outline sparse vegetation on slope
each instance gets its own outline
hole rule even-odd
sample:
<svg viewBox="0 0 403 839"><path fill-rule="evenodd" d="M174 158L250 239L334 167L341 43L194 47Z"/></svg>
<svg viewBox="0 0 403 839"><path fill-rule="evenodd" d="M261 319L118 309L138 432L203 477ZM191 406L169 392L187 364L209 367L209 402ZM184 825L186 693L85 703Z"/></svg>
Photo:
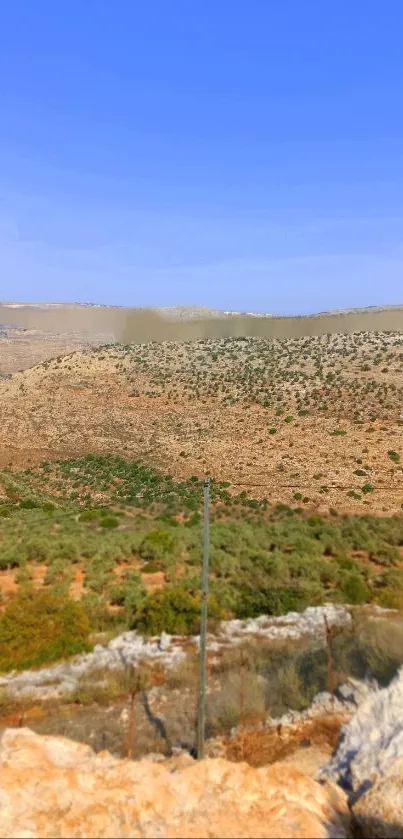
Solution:
<svg viewBox="0 0 403 839"><path fill-rule="evenodd" d="M400 461L403 420L401 413L403 390L403 342L401 333L355 333L296 339L220 339L178 343L170 342L134 346L108 345L60 357L0 383L3 417L0 440L4 463L23 464L91 452L123 454L128 459L141 460L182 481L210 472L218 481L231 481L231 493L239 494L253 484L252 498L291 504L297 492L304 507L356 512L397 513L403 502L403 468ZM363 476L357 475L357 466L362 465Z"/></svg>

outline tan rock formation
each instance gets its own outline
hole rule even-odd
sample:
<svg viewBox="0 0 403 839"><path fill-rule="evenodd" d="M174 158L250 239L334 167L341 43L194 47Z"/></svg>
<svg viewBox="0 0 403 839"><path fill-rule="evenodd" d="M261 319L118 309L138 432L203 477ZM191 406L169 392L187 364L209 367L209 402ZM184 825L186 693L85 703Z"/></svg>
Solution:
<svg viewBox="0 0 403 839"><path fill-rule="evenodd" d="M0 834L8 839L46 837L195 837L319 837L341 838L348 835L348 812L344 794L333 784L320 785L294 767L281 764L255 769L244 763L238 764L219 759L196 763L184 756L162 763L144 760L137 762L119 760L106 753L95 755L91 748L60 737L42 737L26 729L6 729L0 747Z"/></svg>
<svg viewBox="0 0 403 839"><path fill-rule="evenodd" d="M360 830L360 834L368 839L403 839L403 776L401 774L387 776L379 780L361 797L353 808L354 819Z"/></svg>

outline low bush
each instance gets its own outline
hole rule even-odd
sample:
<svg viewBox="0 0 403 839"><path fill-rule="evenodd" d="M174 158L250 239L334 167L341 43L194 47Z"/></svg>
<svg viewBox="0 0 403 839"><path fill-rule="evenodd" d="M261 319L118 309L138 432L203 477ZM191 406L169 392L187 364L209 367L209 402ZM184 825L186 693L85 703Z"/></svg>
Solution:
<svg viewBox="0 0 403 839"><path fill-rule="evenodd" d="M110 590L110 599L112 603L123 607L124 611L124 616L128 623L132 624L140 614L142 606L146 598L146 590L141 580L140 574L132 569L129 569L125 574L121 582Z"/></svg>
<svg viewBox="0 0 403 839"><path fill-rule="evenodd" d="M290 585L286 586L272 585L265 589L257 588L251 585L242 587L236 609L237 617L244 618L257 617L262 614L282 615L292 611L302 611L310 605L317 605L323 602L325 597L323 588L318 584L310 584L305 581L299 585Z"/></svg>
<svg viewBox="0 0 403 839"><path fill-rule="evenodd" d="M354 605L362 604L367 602L369 598L369 589L362 577L357 572L352 572L346 576L342 583L341 587L347 603Z"/></svg>
<svg viewBox="0 0 403 839"><path fill-rule="evenodd" d="M159 572L164 569L162 569L162 567L161 563L157 561L148 561L142 568L142 572L145 573L150 574Z"/></svg>
<svg viewBox="0 0 403 839"><path fill-rule="evenodd" d="M119 519L117 516L107 515L105 516L104 516L100 519L100 523L101 527L108 529L117 528L119 527Z"/></svg>
<svg viewBox="0 0 403 839"><path fill-rule="evenodd" d="M36 592L32 589L18 594L6 607L0 618L0 671L8 671L14 669L24 669L64 658L90 649L89 638L90 624L81 605L68 599L59 599L52 590Z"/></svg>
<svg viewBox="0 0 403 839"><path fill-rule="evenodd" d="M82 522L93 521L98 519L99 517L99 511L94 509L89 509L91 510L83 510L80 515L79 517L79 521Z"/></svg>
<svg viewBox="0 0 403 839"><path fill-rule="evenodd" d="M146 635L158 635L164 632L181 635L196 634L200 631L201 597L199 592L189 592L182 582L175 585L170 585L147 596L141 605L131 625ZM225 613L212 592L208 599L209 628L212 629L217 621L225 617Z"/></svg>
<svg viewBox="0 0 403 839"><path fill-rule="evenodd" d="M133 627L145 634L152 635L158 635L164 632L171 634L194 634L198 632L200 625L200 608L196 598L178 586L171 586L148 595L141 607L138 616L134 619Z"/></svg>
<svg viewBox="0 0 403 839"><path fill-rule="evenodd" d="M173 555L175 548L175 540L172 534L166 529L162 527L150 531L144 538L139 547L139 554L142 559L149 561L164 559Z"/></svg>
<svg viewBox="0 0 403 839"><path fill-rule="evenodd" d="M126 628L125 622L121 615L112 613L108 607L108 602L104 596L95 592L91 591L85 593L82 597L80 603L90 625L91 631L98 632L108 632L118 627Z"/></svg>

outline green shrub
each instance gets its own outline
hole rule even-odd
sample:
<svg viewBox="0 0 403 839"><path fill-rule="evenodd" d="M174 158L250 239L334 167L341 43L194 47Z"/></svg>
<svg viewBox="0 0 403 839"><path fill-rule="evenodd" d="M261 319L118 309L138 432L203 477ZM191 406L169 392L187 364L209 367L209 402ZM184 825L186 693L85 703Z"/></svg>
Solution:
<svg viewBox="0 0 403 839"><path fill-rule="evenodd" d="M104 596L95 592L91 591L85 593L81 599L80 604L86 616L92 631L101 632L110 630L113 627L122 622L121 616L113 614L108 608L108 604Z"/></svg>
<svg viewBox="0 0 403 839"><path fill-rule="evenodd" d="M163 528L156 528L148 533L140 544L138 552L142 559L149 561L157 560L161 560L173 555L176 543L172 534L167 530Z"/></svg>
<svg viewBox="0 0 403 839"><path fill-rule="evenodd" d="M380 592L377 598L377 602L381 607L389 609L395 609L401 611L403 608L403 593L402 589L397 589L389 587L384 587Z"/></svg>
<svg viewBox="0 0 403 839"><path fill-rule="evenodd" d="M82 522L92 521L98 519L100 514L98 510L94 510L92 509L90 510L85 510L81 513L79 517L79 521Z"/></svg>
<svg viewBox="0 0 403 839"><path fill-rule="evenodd" d="M353 572L346 576L346 577L342 582L342 591L348 603L354 605L362 604L369 600L370 593L368 587L360 574Z"/></svg>
<svg viewBox="0 0 403 839"><path fill-rule="evenodd" d="M104 554L95 554L90 561L86 569L85 582L86 587L99 594L105 592L109 585L114 571L114 560L106 553Z"/></svg>
<svg viewBox="0 0 403 839"><path fill-rule="evenodd" d="M403 569L393 569L383 573L381 580L383 585L388 586L398 591L403 592Z"/></svg>
<svg viewBox="0 0 403 839"><path fill-rule="evenodd" d="M60 600L53 592L44 590L37 592L31 589L17 595L6 607L0 618L0 671L7 671L15 669L24 669L71 656L90 649L89 638L89 622L80 604L68 599Z"/></svg>
<svg viewBox="0 0 403 839"><path fill-rule="evenodd" d="M119 518L115 516L109 515L105 515L107 516L103 516L100 520L100 523L101 527L109 529L116 528L120 527L119 526Z"/></svg>
<svg viewBox="0 0 403 839"><path fill-rule="evenodd" d="M62 559L57 558L48 564L46 574L44 580L44 585L51 585L71 580L71 570Z"/></svg>
<svg viewBox="0 0 403 839"><path fill-rule="evenodd" d="M286 698L288 707L301 711L309 706L309 701L303 691L301 679L296 666L294 663L289 663L280 669L278 674L279 686L282 693Z"/></svg>
<svg viewBox="0 0 403 839"><path fill-rule="evenodd" d="M18 546L10 546L5 549L1 550L0 557L0 570L5 570L18 567L24 562L21 555L21 551Z"/></svg>
<svg viewBox="0 0 403 839"><path fill-rule="evenodd" d="M389 458L396 464L400 462L400 455L396 452L392 450L389 450L388 453Z"/></svg>
<svg viewBox="0 0 403 839"><path fill-rule="evenodd" d="M27 510L36 508L38 505L36 501L35 501L31 498L25 498L21 500L19 505L21 509L27 509Z"/></svg>
<svg viewBox="0 0 403 839"><path fill-rule="evenodd" d="M55 505L51 502L44 502L42 505L42 509L45 513L52 514L55 510L56 509Z"/></svg>
<svg viewBox="0 0 403 839"><path fill-rule="evenodd" d="M258 616L263 614L282 615L290 611L302 611L310 605L318 605L324 601L325 597L324 590L319 584L304 581L299 585L291 585L287 586L273 585L265 589L260 589L250 586L245 586L241 588L236 610L236 616L244 619Z"/></svg>
<svg viewBox="0 0 403 839"><path fill-rule="evenodd" d="M45 561L48 557L50 547L50 543L46 539L34 538L28 538L21 547L21 552L27 560L32 561L41 562Z"/></svg>
<svg viewBox="0 0 403 839"><path fill-rule="evenodd" d="M336 556L335 555L334 560L337 564L342 570L353 571L355 567L355 562L351 559L346 557L340 556Z"/></svg>
<svg viewBox="0 0 403 839"><path fill-rule="evenodd" d="M142 568L142 572L145 573L156 573L161 571L162 569L161 563L153 560L146 563Z"/></svg>
<svg viewBox="0 0 403 839"><path fill-rule="evenodd" d="M141 607L139 614L134 621L134 627L145 634L152 635L158 635L164 632L171 634L194 634L199 631L200 623L200 606L197 598L185 591L179 586L171 586L148 595Z"/></svg>
<svg viewBox="0 0 403 839"><path fill-rule="evenodd" d="M128 568L120 584L112 587L110 591L110 599L112 603L123 607L126 621L131 624L139 614L142 606L147 596L146 590L142 582L141 575L136 571Z"/></svg>

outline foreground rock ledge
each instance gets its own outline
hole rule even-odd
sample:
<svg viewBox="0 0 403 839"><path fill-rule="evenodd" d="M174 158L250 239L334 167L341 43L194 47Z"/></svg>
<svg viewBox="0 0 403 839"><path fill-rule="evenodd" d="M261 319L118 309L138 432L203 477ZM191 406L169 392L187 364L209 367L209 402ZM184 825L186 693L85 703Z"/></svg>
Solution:
<svg viewBox="0 0 403 839"><path fill-rule="evenodd" d="M322 785L305 776L294 767L279 763L271 766L255 769L244 763L232 763L222 759L208 760L198 763L185 755L158 763L146 759L136 762L115 759L107 752L96 755L90 747L60 737L40 736L27 729L6 729L0 744L0 835L9 839L36 837L183 837L290 837L345 839L348 834L348 810L344 793L330 782Z"/></svg>

